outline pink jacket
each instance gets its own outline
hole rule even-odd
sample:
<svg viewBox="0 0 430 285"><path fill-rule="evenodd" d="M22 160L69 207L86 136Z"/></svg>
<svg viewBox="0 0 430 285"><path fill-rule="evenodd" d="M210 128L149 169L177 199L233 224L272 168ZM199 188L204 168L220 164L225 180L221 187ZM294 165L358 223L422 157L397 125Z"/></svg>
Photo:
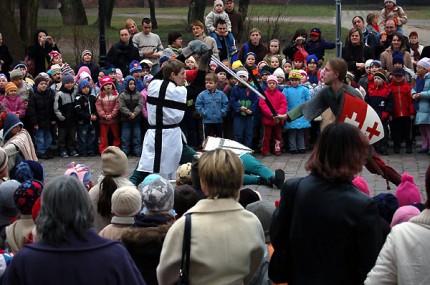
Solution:
<svg viewBox="0 0 430 285"><path fill-rule="evenodd" d="M147 95L147 90L146 88L142 90L141 93L143 101L143 103L142 114L145 120L149 119L148 118L148 113L146 105L147 97L148 93Z"/></svg>
<svg viewBox="0 0 430 285"><path fill-rule="evenodd" d="M266 88L265 95L271 103L275 110L277 111L278 115L286 114L287 109L287 103L285 95L277 89L273 90L267 89ZM272 119L273 115L266 103L264 99L259 98L259 106L262 113L262 122L263 126L274 126L277 124L276 121Z"/></svg>
<svg viewBox="0 0 430 285"><path fill-rule="evenodd" d="M3 98L3 101L2 101L7 108L9 112L14 114L18 114L20 119L21 119L25 116L26 108L25 102L18 96L13 99L11 99L11 98L7 96Z"/></svg>
<svg viewBox="0 0 430 285"><path fill-rule="evenodd" d="M114 90L112 95L108 95L105 93L101 93L97 98L96 102L96 106L97 112L100 118L100 123L109 124L118 123L119 121L118 117L119 111L119 107L118 94L116 90Z"/></svg>

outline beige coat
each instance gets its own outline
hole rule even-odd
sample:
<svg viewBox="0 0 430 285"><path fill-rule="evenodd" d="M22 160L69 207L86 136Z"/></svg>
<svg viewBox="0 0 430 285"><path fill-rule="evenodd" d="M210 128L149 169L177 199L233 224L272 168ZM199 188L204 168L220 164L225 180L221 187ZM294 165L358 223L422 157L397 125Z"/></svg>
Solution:
<svg viewBox="0 0 430 285"><path fill-rule="evenodd" d="M394 72L393 61L393 52L391 48L392 47L389 47L382 53L380 57L382 68L386 70L390 73ZM408 51L405 51L403 56L404 64L406 67L413 70L413 67L411 55Z"/></svg>
<svg viewBox="0 0 430 285"><path fill-rule="evenodd" d="M265 238L261 224L256 216L242 207L239 203L232 199L206 199L200 201L186 213L191 213L191 241L190 284L248 284L261 263L264 254ZM171 285L177 280L180 268L185 221L185 217L182 217L172 225L164 241L159 264L157 268L157 276L160 285Z"/></svg>
<svg viewBox="0 0 430 285"><path fill-rule="evenodd" d="M108 225L111 223L111 216L107 217L104 217L99 214L97 210L97 206L99 197L100 189L100 183L103 179L104 177L102 174L99 178L98 182L94 187L90 189L89 194L93 208L94 212L94 227L96 231L96 232L100 232L102 230ZM125 186L130 186L135 187L128 179L127 177L117 177L113 179L115 182L118 188Z"/></svg>
<svg viewBox="0 0 430 285"><path fill-rule="evenodd" d="M10 225L6 227L6 239L7 247L13 252L20 250L26 244L31 241L28 240L29 236L33 229L35 225L31 215L21 215L20 218Z"/></svg>

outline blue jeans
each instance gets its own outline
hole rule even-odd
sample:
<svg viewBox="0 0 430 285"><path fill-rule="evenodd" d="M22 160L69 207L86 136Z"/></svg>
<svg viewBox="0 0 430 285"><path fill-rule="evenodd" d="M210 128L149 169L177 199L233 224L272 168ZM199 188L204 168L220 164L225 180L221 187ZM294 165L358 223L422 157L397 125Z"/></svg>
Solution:
<svg viewBox="0 0 430 285"><path fill-rule="evenodd" d="M34 136L36 147L35 145L36 153L37 154L45 154L47 150L51 147L52 139L51 133L50 131L50 127L47 127L49 128L34 130L33 136L34 134Z"/></svg>
<svg viewBox="0 0 430 285"><path fill-rule="evenodd" d="M234 117L233 126L233 132L234 140L245 145L246 146L251 148L252 146L253 130L253 117L249 116L236 116Z"/></svg>
<svg viewBox="0 0 430 285"><path fill-rule="evenodd" d="M78 124L77 127L78 144L79 148L79 154L81 155L94 154L96 153L95 148L95 141L96 137L95 130L95 125L94 123L92 124Z"/></svg>
<svg viewBox="0 0 430 285"><path fill-rule="evenodd" d="M288 129L287 132L288 132L289 144L289 149L290 151L305 150L304 135L304 129Z"/></svg>
<svg viewBox="0 0 430 285"><path fill-rule="evenodd" d="M129 122L130 121L125 121L121 123L121 147L122 151L126 154L129 154L131 146L133 150L133 152L134 156L140 156L142 152L141 135L141 122L139 121Z"/></svg>

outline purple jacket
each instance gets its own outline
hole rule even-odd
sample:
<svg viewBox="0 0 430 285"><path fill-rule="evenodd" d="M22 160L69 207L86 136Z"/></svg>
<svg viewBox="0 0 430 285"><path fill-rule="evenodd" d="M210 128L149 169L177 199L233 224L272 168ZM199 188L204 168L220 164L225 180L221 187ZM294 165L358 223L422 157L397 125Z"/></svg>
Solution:
<svg viewBox="0 0 430 285"><path fill-rule="evenodd" d="M122 284L126 285L133 284L146 284L130 255L121 243L98 236L93 229L87 231L87 241L79 240L73 232L68 233L69 241L60 247L53 247L43 240L32 244L28 244L15 255L12 262L8 267L5 276L4 284L42 284L46 285L53 284L77 284L84 285L103 284L107 285L112 284Z"/></svg>

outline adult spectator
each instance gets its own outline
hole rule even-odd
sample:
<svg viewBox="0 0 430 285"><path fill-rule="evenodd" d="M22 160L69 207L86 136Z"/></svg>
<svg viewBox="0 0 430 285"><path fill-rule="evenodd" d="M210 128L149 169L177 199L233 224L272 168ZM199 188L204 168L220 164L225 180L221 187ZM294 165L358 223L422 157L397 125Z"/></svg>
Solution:
<svg viewBox="0 0 430 285"><path fill-rule="evenodd" d="M363 43L368 46L372 48L374 52L378 44L377 41L376 33L374 33L366 28L365 25L364 19L360 16L355 16L352 20L353 27L358 29L362 34L363 38Z"/></svg>
<svg viewBox="0 0 430 285"><path fill-rule="evenodd" d="M107 55L107 62L115 67L120 69L124 77L129 75L129 64L134 60L139 60L139 51L134 45L129 42L130 34L127 28L121 28L119 31L120 40L112 46Z"/></svg>
<svg viewBox="0 0 430 285"><path fill-rule="evenodd" d="M270 232L270 236L274 249L274 253L271 260L273 270L269 270L269 277L273 277L286 271L289 275L279 280L273 280L277 283L286 282L290 284L361 284L366 277L367 272L374 266L378 253L382 246L382 239L380 221L377 205L371 198L359 192L352 182L354 176L361 172L368 155L369 140L357 127L344 123L328 125L321 134L318 141L305 166L311 174L305 177L287 181L282 188L280 203L273 216ZM284 266L277 271L273 265L276 260L285 260Z"/></svg>
<svg viewBox="0 0 430 285"><path fill-rule="evenodd" d="M160 52L164 49L160 37L156 34L152 32L152 21L148 18L142 18L142 31L133 36L133 44L138 48L140 56L144 58L149 59L152 63L151 73L154 75L160 70L160 61L159 63L160 56Z"/></svg>
<svg viewBox="0 0 430 285"><path fill-rule="evenodd" d="M1 32L0 35L0 73L1 73L5 74L8 79L10 79L9 74L10 69L10 65L11 65L13 60L11 54L10 54L8 46L3 43L3 38Z"/></svg>
<svg viewBox="0 0 430 285"><path fill-rule="evenodd" d="M226 39L225 34L227 30L227 23L222 19L220 18L215 21L215 33L213 33L215 39L219 54L219 58L222 62L224 60L228 60L231 62L235 61L237 57L237 50L233 50L231 45L230 47L230 42Z"/></svg>
<svg viewBox="0 0 430 285"><path fill-rule="evenodd" d="M34 78L41 72L45 72L50 61L50 57L49 53L54 50L59 51L58 47L53 40L52 37L48 36L48 33L44 30L39 29L35 33L33 41L33 45L29 47L28 55L34 62L34 70L32 74Z"/></svg>
<svg viewBox="0 0 430 285"><path fill-rule="evenodd" d="M133 36L139 32L138 28L134 20L130 18L125 21L125 28L127 28L130 34L130 40L132 40Z"/></svg>
<svg viewBox="0 0 430 285"><path fill-rule="evenodd" d="M261 31L256 28L252 28L249 34L249 39L242 47L239 52L238 59L245 63L245 59L246 55L250 52L252 52L256 55L255 62L257 63L263 60L264 56L269 52L268 47L260 42L261 40Z"/></svg>
<svg viewBox="0 0 430 285"><path fill-rule="evenodd" d="M207 36L204 32L204 25L201 21L195 20L197 21L192 22L191 26L194 39L203 41L210 50L212 50L212 54L218 58L219 58L219 53L218 49L217 44L214 38ZM197 59L195 54L193 57L198 61L198 57Z"/></svg>
<svg viewBox="0 0 430 285"><path fill-rule="evenodd" d="M190 284L248 284L261 263L264 252L265 239L261 224L256 216L247 211L237 202L244 172L244 167L239 157L230 150L217 149L203 154L199 160L199 174L203 193L209 197L200 201L186 213L191 214L190 261L190 269L192 273L189 277ZM174 223L167 233L163 246L159 264L157 268L157 276L160 284L173 284L177 279L180 273L183 237L186 217L184 215ZM208 226L213 224L223 225L217 228Z"/></svg>
<svg viewBox="0 0 430 285"><path fill-rule="evenodd" d="M236 47L241 42L243 35L244 29L243 24L244 20L242 14L234 9L234 0L226 0L225 3L226 8L225 11L227 13L231 23L231 31L233 35L236 40Z"/></svg>
<svg viewBox="0 0 430 285"><path fill-rule="evenodd" d="M119 242L102 238L92 229L93 213L88 192L80 181L74 177L68 176L58 176L51 181L42 192L41 210L36 222L37 237L42 238L39 242L28 244L15 255L7 270L3 284L24 284L29 280L35 284L95 284L99 283L108 284L146 284L135 264L126 250Z"/></svg>
<svg viewBox="0 0 430 285"><path fill-rule="evenodd" d="M399 225L393 227L379 255L375 265L368 275L364 284L368 285L377 284L424 284L428 283L428 273L430 269L430 257L426 254L430 249L430 244L427 242L430 237L430 206L428 199L422 213ZM425 177L425 185L427 197L430 197L430 168L428 166Z"/></svg>
<svg viewBox="0 0 430 285"><path fill-rule="evenodd" d="M391 44L394 34L396 31L396 25L394 21L390 19L385 22L384 31L384 33L380 33L377 38L377 42L379 42L378 46L375 53L376 57L379 58L380 54L386 50L387 48L391 46ZM410 48L409 41L407 37L402 35L404 37L404 41L406 46L406 50L410 50Z"/></svg>
<svg viewBox="0 0 430 285"><path fill-rule="evenodd" d="M413 67L411 55L406 47L405 41L405 37L397 32L393 34L393 36L391 41L391 45L380 55L382 68L386 70L391 73L394 69L393 62L393 58L396 54L400 54L403 58L404 66L412 70L413 70Z"/></svg>
<svg viewBox="0 0 430 285"><path fill-rule="evenodd" d="M362 33L360 32L359 28L352 28L349 32L346 41L345 46L342 52L342 58L347 62L348 66L348 71L354 74L355 81L358 81L365 72L365 62L369 59L374 59L374 53L371 47L367 46L364 42L364 38Z"/></svg>
<svg viewBox="0 0 430 285"><path fill-rule="evenodd" d="M171 50L175 55L176 56L180 55L182 52L182 41L183 41L181 33L177 31L173 31L168 33L168 45L167 49L171 49Z"/></svg>

